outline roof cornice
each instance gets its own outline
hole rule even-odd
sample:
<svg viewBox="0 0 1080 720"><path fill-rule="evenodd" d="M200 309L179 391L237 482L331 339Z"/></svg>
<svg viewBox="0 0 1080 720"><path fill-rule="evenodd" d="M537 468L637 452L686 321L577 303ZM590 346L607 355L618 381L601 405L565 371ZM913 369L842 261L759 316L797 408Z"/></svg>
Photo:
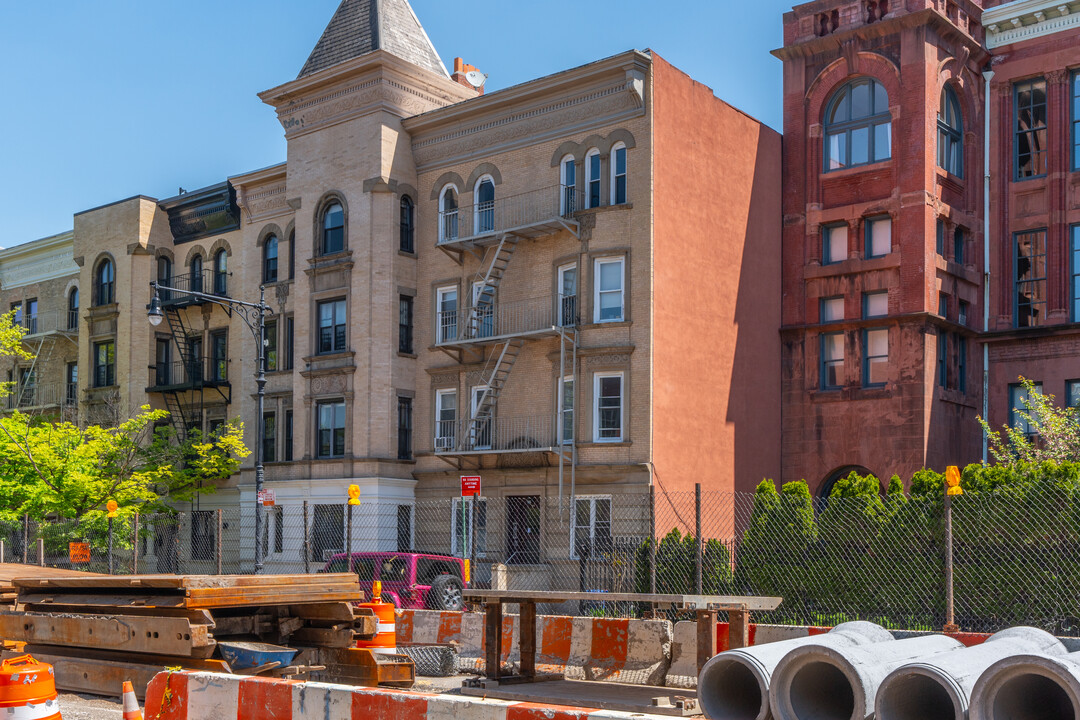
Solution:
<svg viewBox="0 0 1080 720"><path fill-rule="evenodd" d="M1080 3L1072 0L1017 0L985 11L982 17L982 23L986 30L986 42L989 49L1059 32L1080 28Z"/></svg>

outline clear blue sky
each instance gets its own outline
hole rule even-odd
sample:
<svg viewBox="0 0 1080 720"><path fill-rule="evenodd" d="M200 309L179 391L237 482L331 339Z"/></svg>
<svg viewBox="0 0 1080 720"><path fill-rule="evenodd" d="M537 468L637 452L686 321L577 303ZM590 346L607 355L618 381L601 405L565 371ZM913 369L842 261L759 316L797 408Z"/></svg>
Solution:
<svg viewBox="0 0 1080 720"><path fill-rule="evenodd" d="M161 198L216 183L230 176L283 161L286 143L272 109L260 102L255 93L294 79L338 4L338 0L93 0L59 0L55 2L3 3L0 9L0 88L5 102L0 117L0 246L8 247L72 228L72 213L138 194ZM489 74L488 90L502 88L631 49L652 49L714 90L715 94L778 130L781 126L781 63L768 53L782 43L782 13L791 8L791 0L760 0L736 5L732 0L545 0L539 3L516 0L411 0L414 8L448 68L457 55Z"/></svg>

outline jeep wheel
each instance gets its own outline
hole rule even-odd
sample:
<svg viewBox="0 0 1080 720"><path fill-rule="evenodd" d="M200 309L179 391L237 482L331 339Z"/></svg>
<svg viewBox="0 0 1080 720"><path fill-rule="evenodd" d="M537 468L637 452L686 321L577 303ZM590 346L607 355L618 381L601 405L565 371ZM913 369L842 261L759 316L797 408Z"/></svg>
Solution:
<svg viewBox="0 0 1080 720"><path fill-rule="evenodd" d="M427 604L430 610L462 610L464 606L463 597L463 585L460 579L452 575L440 575L433 582L427 596Z"/></svg>

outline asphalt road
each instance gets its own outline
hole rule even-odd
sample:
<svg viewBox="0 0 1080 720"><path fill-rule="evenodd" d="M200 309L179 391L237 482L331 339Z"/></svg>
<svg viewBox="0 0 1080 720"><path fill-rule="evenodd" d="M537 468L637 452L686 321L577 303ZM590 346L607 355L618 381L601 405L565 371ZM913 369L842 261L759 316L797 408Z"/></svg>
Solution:
<svg viewBox="0 0 1080 720"><path fill-rule="evenodd" d="M122 705L119 700L113 700L95 696L67 694L59 694L60 709L64 720L120 720L122 716Z"/></svg>

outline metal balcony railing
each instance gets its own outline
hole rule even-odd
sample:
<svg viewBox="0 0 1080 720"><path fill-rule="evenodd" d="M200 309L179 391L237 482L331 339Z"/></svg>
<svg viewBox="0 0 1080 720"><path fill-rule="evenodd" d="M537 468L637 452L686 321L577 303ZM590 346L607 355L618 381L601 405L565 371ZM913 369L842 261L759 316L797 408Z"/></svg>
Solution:
<svg viewBox="0 0 1080 720"><path fill-rule="evenodd" d="M513 336L535 334L551 330L554 326L571 327L579 323L577 295L550 296L510 302L487 304L469 308L437 312L436 325L438 330L437 345L493 341Z"/></svg>
<svg viewBox="0 0 1080 720"><path fill-rule="evenodd" d="M76 332L78 325L78 311L46 311L20 317L16 320L16 324L22 327L26 336L30 336L56 332Z"/></svg>
<svg viewBox="0 0 1080 720"><path fill-rule="evenodd" d="M190 273L157 279L160 284L176 288L176 291L160 290L159 296L163 305L198 304L206 301L191 295L187 291L191 291L227 297L228 293L228 275L209 269L205 269L197 273Z"/></svg>
<svg viewBox="0 0 1080 720"><path fill-rule="evenodd" d="M32 383L25 383L15 387L13 393L6 398L7 409L18 409L39 408L55 406L72 406L77 405L77 390L73 383L52 383L48 384Z"/></svg>
<svg viewBox="0 0 1080 720"><path fill-rule="evenodd" d="M444 245L490 237L509 232L528 237L550 234L577 223L572 219L575 212L584 207L584 194L573 187L558 185L511 196L497 197L493 201L461 206L455 209L440 211L438 244Z"/></svg>
<svg viewBox="0 0 1080 720"><path fill-rule="evenodd" d="M557 448L559 444L558 432L560 415L547 415L505 418L501 417L488 417L475 422L470 419L435 422L434 435L434 450L436 454L481 453L485 452L498 453L537 451ZM571 442L572 429L564 425L564 445ZM573 425L569 421L572 416L567 415L568 424Z"/></svg>
<svg viewBox="0 0 1080 720"><path fill-rule="evenodd" d="M194 360L160 362L150 367L149 388L153 391L161 388L178 389L197 386L223 384L228 382L227 372L228 364L226 359L199 358Z"/></svg>

